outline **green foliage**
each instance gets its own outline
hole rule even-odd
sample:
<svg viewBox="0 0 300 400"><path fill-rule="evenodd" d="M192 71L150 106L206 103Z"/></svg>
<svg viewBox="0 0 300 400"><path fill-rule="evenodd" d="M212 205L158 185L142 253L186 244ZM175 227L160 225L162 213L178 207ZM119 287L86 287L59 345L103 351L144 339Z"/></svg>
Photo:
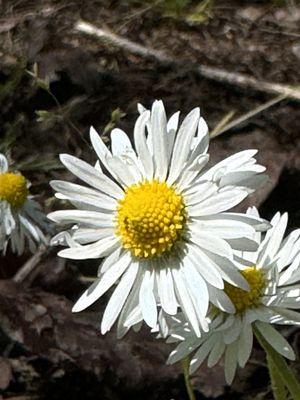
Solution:
<svg viewBox="0 0 300 400"><path fill-rule="evenodd" d="M50 91L50 83L48 77L46 77L43 79L38 76L38 68L37 63L35 63L32 71L28 70L25 71L34 79L34 81L35 85L40 88L48 92Z"/></svg>
<svg viewBox="0 0 300 400"><path fill-rule="evenodd" d="M110 120L106 125L103 132L104 135L111 131L114 127L118 125L119 121L126 115L120 108L118 108L112 111Z"/></svg>
<svg viewBox="0 0 300 400"><path fill-rule="evenodd" d="M201 23L205 21L211 17L214 3L214 0L203 0L199 2L191 0L152 0L147 3L146 9L152 8L157 10L163 15L171 18L184 20L191 23ZM146 5L146 2L143 0L131 0L131 2Z"/></svg>
<svg viewBox="0 0 300 400"><path fill-rule="evenodd" d="M197 23L201 23L205 21L210 15L213 5L213 0L205 0L196 3L190 0L162 0L156 3L159 8L164 15L172 17L178 19L182 19L188 22Z"/></svg>

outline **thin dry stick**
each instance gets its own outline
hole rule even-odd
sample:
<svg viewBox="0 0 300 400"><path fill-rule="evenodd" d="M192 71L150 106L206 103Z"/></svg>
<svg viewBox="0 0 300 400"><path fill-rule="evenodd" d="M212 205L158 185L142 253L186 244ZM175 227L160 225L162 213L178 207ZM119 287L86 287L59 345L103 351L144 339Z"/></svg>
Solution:
<svg viewBox="0 0 300 400"><path fill-rule="evenodd" d="M242 123L272 106L287 98L287 95L279 95L281 96L276 96L276 97L248 112L239 117L232 121L227 124L220 127L220 124L217 125L210 134L211 138L217 137L218 136Z"/></svg>
<svg viewBox="0 0 300 400"><path fill-rule="evenodd" d="M300 91L297 87L259 80L248 75L234 72L229 72L223 69L217 68L211 66L195 65L196 71L204 78L241 87L250 88L256 91L279 95L283 95L287 98L299 101L300 99ZM76 31L94 36L110 46L118 48L140 56L146 58L154 59L162 64L173 65L179 65L180 63L163 52L146 47L108 31L98 28L91 24L83 21L78 21L74 27Z"/></svg>
<svg viewBox="0 0 300 400"><path fill-rule="evenodd" d="M22 283L32 272L36 267L41 260L46 250L45 246L41 246L33 256L21 267L13 278L13 281L17 283Z"/></svg>

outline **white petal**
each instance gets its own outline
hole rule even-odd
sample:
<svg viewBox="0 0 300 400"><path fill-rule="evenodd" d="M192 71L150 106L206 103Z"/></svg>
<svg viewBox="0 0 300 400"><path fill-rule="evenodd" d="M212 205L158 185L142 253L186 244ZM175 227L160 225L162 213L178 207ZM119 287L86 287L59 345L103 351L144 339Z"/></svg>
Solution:
<svg viewBox="0 0 300 400"><path fill-rule="evenodd" d="M104 313L101 325L101 333L104 334L109 331L116 320L129 294L135 280L138 271L139 263L132 263L126 272L122 277L119 284L113 293L108 303Z"/></svg>
<svg viewBox="0 0 300 400"><path fill-rule="evenodd" d="M224 240L214 235L199 229L199 226L195 224L191 224L189 228L190 234L189 240L191 241L201 248L222 256L232 259L233 257L233 253L231 248L228 243Z"/></svg>
<svg viewBox="0 0 300 400"><path fill-rule="evenodd" d="M147 179L152 179L154 171L153 166L153 162L152 157L148 149L145 133L145 129L146 125L149 120L150 112L146 111L138 118L134 128L134 137L135 145L139 159L143 166L145 173Z"/></svg>
<svg viewBox="0 0 300 400"><path fill-rule="evenodd" d="M290 264L298 253L300 253L300 229L296 229L287 236L285 240L284 240L276 258L278 258L277 265L280 271L289 264Z"/></svg>
<svg viewBox="0 0 300 400"><path fill-rule="evenodd" d="M186 280L191 299L192 299L196 312L201 316L205 317L207 313L209 301L208 291L207 286L205 282L201 276L197 271L192 262L188 262L190 259L186 258L183 265L182 270Z"/></svg>
<svg viewBox="0 0 300 400"><path fill-rule="evenodd" d="M114 156L108 159L107 158L107 163L111 170L114 170L115 174L118 176L118 180L122 182L124 186L130 186L136 182L136 179L135 175L131 172L130 167L126 164L118 157Z"/></svg>
<svg viewBox="0 0 300 400"><path fill-rule="evenodd" d="M84 245L80 245L76 247L72 247L67 249L61 250L58 254L60 257L74 259L78 260L83 259L92 259L104 257L108 254L113 250L119 246L119 240L115 237L111 236L100 240L92 244Z"/></svg>
<svg viewBox="0 0 300 400"><path fill-rule="evenodd" d="M167 133L167 123L165 111L162 101L154 101L151 112L151 126L152 136L153 150L153 154L155 165L155 177L163 181L166 177L168 169L167 146L167 141L166 137Z"/></svg>
<svg viewBox="0 0 300 400"><path fill-rule="evenodd" d="M40 238L37 227L32 224L28 219L24 217L20 214L19 215L19 219L20 221L24 227L34 239L35 241L39 242L40 240Z"/></svg>
<svg viewBox="0 0 300 400"><path fill-rule="evenodd" d="M147 111L145 107L140 103L137 104L137 109L139 113L140 114L145 113L143 112Z"/></svg>
<svg viewBox="0 0 300 400"><path fill-rule="evenodd" d="M118 332L118 338L122 338L127 332L131 326L143 321L143 318L140 309L139 300L140 282L140 278L143 270L139 269L134 283L131 291L127 298L127 299L121 312L118 321L117 334Z"/></svg>
<svg viewBox="0 0 300 400"><path fill-rule="evenodd" d="M81 202L87 204L99 207L100 209L115 210L117 203L115 199L100 192L80 185L63 181L58 180L54 180L50 182L52 188L63 195L65 199L73 200Z"/></svg>
<svg viewBox="0 0 300 400"><path fill-rule="evenodd" d="M249 189L254 190L261 186L262 184L267 182L268 176L264 174L257 175L257 173L264 171L265 167L255 165L258 169L261 168L261 170L256 172L250 171L238 171L229 173L224 176L220 178L220 187L229 186L238 186L245 187Z"/></svg>
<svg viewBox="0 0 300 400"><path fill-rule="evenodd" d="M270 324L259 321L256 321L255 324L261 334L264 338L278 353L291 360L295 360L295 354L292 348L286 340L277 330L273 328Z"/></svg>
<svg viewBox="0 0 300 400"><path fill-rule="evenodd" d="M206 251L206 255L214 262L217 267L222 278L231 284L245 290L249 290L249 286L248 283L245 278L241 275L237 266L234 262L228 259Z"/></svg>
<svg viewBox="0 0 300 400"><path fill-rule="evenodd" d="M131 261L131 256L129 252L126 252L121 255L119 260L104 274L98 279L94 283L90 288L86 290L73 307L72 312L79 312L87 308L102 296L120 277L127 268Z"/></svg>
<svg viewBox="0 0 300 400"><path fill-rule="evenodd" d="M92 227L107 228L114 227L115 224L113 220L113 214L94 211L76 210L63 210L55 211L49 214L48 213L48 218L57 223L61 223L65 224L74 223L72 224L78 223L83 225L87 227Z"/></svg>
<svg viewBox="0 0 300 400"><path fill-rule="evenodd" d="M0 153L0 173L6 173L8 170L8 162L6 158L3 154Z"/></svg>
<svg viewBox="0 0 300 400"><path fill-rule="evenodd" d="M227 172L228 171L233 171L237 169L243 165L248 163L251 159L257 152L257 150L246 150L234 154L230 156L218 163L213 167L208 170L203 176L203 179L212 180L213 180L215 175L216 175L216 172L223 169Z"/></svg>
<svg viewBox="0 0 300 400"><path fill-rule="evenodd" d="M209 283L217 288L223 289L224 285L223 280L218 268L212 260L197 246L191 245L187 245L188 251L186 257L190 258L196 268L203 278Z"/></svg>
<svg viewBox="0 0 300 400"><path fill-rule="evenodd" d="M210 353L208 359L207 364L209 368L210 368L216 365L222 356L224 352L226 347L225 344L222 340L219 340L213 348Z"/></svg>
<svg viewBox="0 0 300 400"><path fill-rule="evenodd" d="M127 153L131 153L135 154L134 149L133 151L132 145L126 133L120 129L116 128L111 131L111 147L113 156L121 156Z"/></svg>
<svg viewBox="0 0 300 400"><path fill-rule="evenodd" d="M229 190L219 191L214 195L211 196L205 200L199 203L189 207L189 216L194 217L205 216L211 214L215 214L220 213L229 209L237 205L249 195L245 190L235 189L231 189Z"/></svg>
<svg viewBox="0 0 300 400"><path fill-rule="evenodd" d="M236 372L237 364L237 347L235 342L234 342L227 346L225 353L225 366L224 364L225 376L226 382L230 385L232 382L234 378Z"/></svg>
<svg viewBox="0 0 300 400"><path fill-rule="evenodd" d="M202 154L206 154L208 149L209 144L209 140L208 127L205 121L202 117L200 117L198 125L197 136L195 140L195 146L192 150L190 157L191 160L195 159L198 155Z"/></svg>
<svg viewBox="0 0 300 400"><path fill-rule="evenodd" d="M288 325L299 325L300 323L300 313L296 311L278 307L274 308L274 313L278 313L275 318L274 316L270 318L270 323Z"/></svg>
<svg viewBox="0 0 300 400"><path fill-rule="evenodd" d="M119 199L123 197L124 193L121 188L105 175L101 173L91 166L83 161L77 158L70 155L65 154L61 154L60 158L63 164L76 176L88 184L109 195L115 198Z"/></svg>
<svg viewBox="0 0 300 400"><path fill-rule="evenodd" d="M180 305L186 317L190 323L195 332L196 336L200 337L200 332L198 320L195 310L184 281L184 277L179 269L173 268L172 273L175 284L176 292L180 301Z"/></svg>
<svg viewBox="0 0 300 400"><path fill-rule="evenodd" d="M232 219L221 218L223 214L215 216L214 218L207 217L203 217L200 219L194 219L193 224L197 225L197 230L204 232L202 233L208 232L212 235L216 235L221 238L226 239L231 239L243 237L252 237L255 233L255 229L251 225Z"/></svg>
<svg viewBox="0 0 300 400"><path fill-rule="evenodd" d="M94 242L104 238L111 237L115 235L114 229L112 228L105 228L101 229L97 228L77 228L79 229L71 230L71 233L73 240L79 244L85 244Z"/></svg>
<svg viewBox="0 0 300 400"><path fill-rule="evenodd" d="M200 115L200 108L195 108L186 116L181 125L177 134L174 146L171 162L170 168L170 172L168 177L167 182L170 186L176 180L180 173L187 158L190 151L191 145L192 140L195 135Z"/></svg>
<svg viewBox="0 0 300 400"><path fill-rule="evenodd" d="M219 337L218 335L211 335L200 347L196 353L194 355L191 360L190 365L190 371L189 369L190 374L193 374L200 366L206 358L210 352L215 346L218 341Z"/></svg>
<svg viewBox="0 0 300 400"><path fill-rule="evenodd" d="M175 137L177 131L179 119L180 112L178 111L171 116L167 123L167 152L168 164L169 164L171 157L174 143Z"/></svg>
<svg viewBox="0 0 300 400"><path fill-rule="evenodd" d="M228 212L224 212L226 213L222 213L221 219L227 219L234 220L248 224L252 226L257 231L263 232L271 228L271 224L267 221L262 218L259 217L259 215L251 215L238 213ZM212 219L218 216L211 216ZM211 217L206 217L206 218L210 218Z"/></svg>
<svg viewBox="0 0 300 400"><path fill-rule="evenodd" d="M179 361L184 358L197 347L201 344L201 341L197 341L191 342L188 340L184 340L186 341L181 342L171 353L168 358L167 363L168 364L173 364Z"/></svg>
<svg viewBox="0 0 300 400"><path fill-rule="evenodd" d="M280 275L279 280L278 282L279 286L296 283L296 282L300 280L300 252L295 258L289 267L284 270Z"/></svg>
<svg viewBox="0 0 300 400"><path fill-rule="evenodd" d="M185 203L189 207L197 204L203 201L216 194L218 190L218 188L216 184L211 182L201 182L194 185L191 185L188 189L183 191Z"/></svg>
<svg viewBox="0 0 300 400"><path fill-rule="evenodd" d="M207 155L200 155L194 159L191 163L187 163L183 171L179 176L178 181L177 179L176 183L180 188L180 190L184 190L186 188L190 187L190 186L193 181L199 174L204 167L208 162L209 158L209 155L205 154Z"/></svg>
<svg viewBox="0 0 300 400"><path fill-rule="evenodd" d="M233 316L234 318L233 322L227 330L223 328L224 332L223 333L223 337L224 343L228 345L234 342L240 337L243 325L242 324L241 316L238 314L237 314Z"/></svg>
<svg viewBox="0 0 300 400"><path fill-rule="evenodd" d="M213 304L222 311L229 313L233 313L235 312L235 308L233 304L230 299L223 290L220 290L210 285L208 285L209 297L211 303Z"/></svg>
<svg viewBox="0 0 300 400"><path fill-rule="evenodd" d="M231 239L226 239L227 243L235 250L238 250L243 252L243 256L247 259L246 255L244 255L244 253L249 252L256 252L258 249L258 244L255 240L245 237L239 237L241 238Z"/></svg>
<svg viewBox="0 0 300 400"><path fill-rule="evenodd" d="M238 359L239 365L243 368L246 364L251 355L253 344L253 333L251 324L246 324L244 323L241 334L240 335L238 345Z"/></svg>
<svg viewBox="0 0 300 400"><path fill-rule="evenodd" d="M174 285L172 275L170 269L167 265L163 265L157 273L156 275L157 279L157 283L159 298L161 302L161 306L166 313L171 315L175 315L177 311L177 306L178 306L174 290Z"/></svg>
<svg viewBox="0 0 300 400"><path fill-rule="evenodd" d="M99 266L97 276L99 277L108 271L108 269L114 265L118 260L122 251L122 249L123 248L119 247L117 249L107 256Z"/></svg>
<svg viewBox="0 0 300 400"><path fill-rule="evenodd" d="M112 177L116 179L117 178L114 172L115 171L110 170L107 161L112 155L111 153L106 146L101 138L93 127L91 127L90 130L90 139L94 149L101 162L104 166L109 172L112 176Z"/></svg>
<svg viewBox="0 0 300 400"><path fill-rule="evenodd" d="M148 326L154 328L157 324L157 307L153 291L154 291L154 271L147 269L144 274L141 285L139 295L139 301L143 318Z"/></svg>
<svg viewBox="0 0 300 400"><path fill-rule="evenodd" d="M258 265L262 267L263 266L272 263L273 259L278 251L282 241L286 229L288 218L287 212L281 216L281 217L274 227L267 232L266 239L266 243L262 243L262 244L258 261Z"/></svg>

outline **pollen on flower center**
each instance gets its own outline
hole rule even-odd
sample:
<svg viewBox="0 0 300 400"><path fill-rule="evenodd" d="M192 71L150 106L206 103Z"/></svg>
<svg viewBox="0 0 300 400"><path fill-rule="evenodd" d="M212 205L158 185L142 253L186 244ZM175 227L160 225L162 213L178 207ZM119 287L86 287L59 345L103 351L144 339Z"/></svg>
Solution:
<svg viewBox="0 0 300 400"><path fill-rule="evenodd" d="M241 271L240 271L243 276L247 281L250 287L249 292L226 283L225 286L225 292L229 297L235 306L237 313L241 313L247 309L255 307L259 305L266 283L264 273L259 269L254 266Z"/></svg>
<svg viewBox="0 0 300 400"><path fill-rule="evenodd" d="M8 202L12 207L17 208L21 207L26 201L28 195L28 191L25 178L23 175L15 173L4 173L0 175L0 200L4 200Z"/></svg>
<svg viewBox="0 0 300 400"><path fill-rule="evenodd" d="M117 233L121 238L124 248L129 249L135 257L146 258L158 256L170 251L173 247L181 238L185 226L186 216L184 203L181 195L176 193L175 189L170 187L164 182L155 180L133 185L127 189L124 198L119 203L117 217Z"/></svg>

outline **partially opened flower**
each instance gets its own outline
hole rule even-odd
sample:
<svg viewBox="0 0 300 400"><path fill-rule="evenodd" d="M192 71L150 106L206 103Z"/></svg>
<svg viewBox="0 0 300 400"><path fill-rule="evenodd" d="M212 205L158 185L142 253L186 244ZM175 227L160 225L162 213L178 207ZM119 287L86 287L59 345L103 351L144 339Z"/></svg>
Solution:
<svg viewBox="0 0 300 400"><path fill-rule="evenodd" d="M212 311L211 318L210 331L198 339L186 322L175 320L169 330L173 339L182 341L171 354L168 363L174 363L192 353L190 369L191 374L207 359L208 366L212 367L224 357L224 364L225 376L228 383L232 382L238 365L243 368L251 355L253 340L253 329L257 329L264 339L268 343L280 354L291 360L295 358L292 348L283 336L274 328L272 324L291 325L300 325L300 313L293 309L300 309L300 229L293 231L283 240L287 222L287 214L277 213L271 221L272 227L263 238L257 232L257 238L261 244L257 252L244 252L239 255L245 259L245 263L242 273L249 284L251 290L247 292L226 283L224 292L230 298L236 309L235 314L229 314ZM258 215L256 209L249 210L249 215Z"/></svg>
<svg viewBox="0 0 300 400"><path fill-rule="evenodd" d="M52 212L49 216L55 222L73 225L73 229L58 235L53 242L70 246L59 252L60 256L75 259L84 259L105 257L94 284L85 292L74 306L73 311L81 311L96 301L113 285L117 284L104 313L101 327L102 333L107 332L119 316L119 327L128 327L143 319L152 327L156 326L158 303L167 314L175 315L179 306L184 312L196 334L200 336L200 329L208 330L205 317L210 299L222 309L233 308L218 289L223 289L224 281L247 290L248 284L237 268L232 249L256 250L257 246L254 237L256 229L266 229L260 217L224 212L244 200L266 177L260 174L265 168L256 164L254 157L256 150L246 150L232 156L208 170L207 165L209 157L207 153L209 138L206 123L200 116L200 109L196 108L189 113L178 128L179 113L174 114L168 122L162 101L155 101L151 111L140 109L141 113L134 127L134 148L125 132L115 128L111 134L111 152L92 127L90 133L91 141L101 163L93 167L79 159L68 155L61 155L61 162L89 187L62 181L54 181L50 184L58 192L57 197L68 200L79 209ZM104 174L103 167L111 177Z"/></svg>
<svg viewBox="0 0 300 400"><path fill-rule="evenodd" d="M46 244L47 240L41 229L47 229L50 223L46 221L46 217L42 212L38 203L34 201L29 192L29 185L24 176L18 172L9 171L7 158L2 154L0 154L0 251L5 253L9 242L12 251L18 253L19 255L23 253L26 241L28 242L30 250L34 252L37 245L42 243Z"/></svg>

